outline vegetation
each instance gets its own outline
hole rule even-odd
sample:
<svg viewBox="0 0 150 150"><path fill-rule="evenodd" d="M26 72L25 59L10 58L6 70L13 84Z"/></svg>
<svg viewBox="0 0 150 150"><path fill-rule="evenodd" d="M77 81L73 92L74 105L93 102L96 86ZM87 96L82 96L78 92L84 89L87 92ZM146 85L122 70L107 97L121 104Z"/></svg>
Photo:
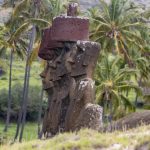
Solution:
<svg viewBox="0 0 150 150"><path fill-rule="evenodd" d="M136 93L140 95L141 94L141 90L135 82L131 79L134 74L135 76L137 72L135 69L131 69L127 66L124 64L122 62L120 57L117 58L111 55L106 55L108 56L101 57L101 62L97 64L97 68L95 77L97 89L97 97L98 103L104 107L104 110L106 114L111 117L110 119L112 119L114 115L114 117L121 117L123 111L124 114L135 111L135 107L131 100L129 99L129 95L126 94L132 91L132 93ZM116 116L116 112L118 115L118 111L121 110L120 112L120 116ZM111 113L109 114L106 113Z"/></svg>
<svg viewBox="0 0 150 150"><path fill-rule="evenodd" d="M150 126L142 126L142 127L128 131L120 132L117 131L112 133L99 133L95 131L87 129L83 130L82 130L78 133L70 133L60 134L53 138L49 140L45 140L43 141L37 140L29 142L24 142L21 144L15 144L11 146L9 145L2 146L1 148L5 150L10 150L8 149L15 150L31 150L36 149L43 150L50 150L48 149L55 150L69 150L73 149L82 150L95 150L104 148L105 149L123 149L121 150L130 149L135 149L139 147L144 145L148 150L150 147L149 143L150 139L149 133L150 131Z"/></svg>
<svg viewBox="0 0 150 150"><path fill-rule="evenodd" d="M14 135L16 130L16 123L10 123L8 132L6 133L7 132L3 132L3 131L5 124L4 122L0 121L0 146L2 145L11 143L13 140ZM24 142L25 141L29 141L37 139L37 127L36 123L27 122L27 124L25 128L25 133L23 137Z"/></svg>
<svg viewBox="0 0 150 150"><path fill-rule="evenodd" d="M149 109L150 99L150 92L147 96L143 91L143 88L150 89L150 30L149 26L150 10L143 9L139 6L137 6L129 0L112 0L108 4L104 0L100 0L100 4L93 8L89 9L86 13L90 19L91 24L90 29L90 40L101 43L101 51L95 72L96 90L96 102L104 107L104 118L106 117L108 121L111 121L119 118L131 112L136 111L138 104L138 100L142 101L144 108ZM0 25L0 117L6 120L4 131L15 134L15 140L19 137L20 143L25 135L23 135L26 118L32 120L37 118L39 127L38 130L40 130L40 125L42 110L42 106L45 110L45 103L41 102L43 98L43 91L40 89L41 83L39 76L40 70L40 64L44 68L43 62L37 56L39 47L41 40L42 30L50 26L54 17L62 13L64 13L68 0L5 0L4 8L11 7L13 11L11 16L7 23ZM146 133L146 129L149 133L150 128L149 127L142 127L138 129L130 131L134 133L132 134L128 132L119 132L102 134L89 130L80 131L77 135L74 133L68 133L61 135L59 135L51 140L43 142L35 141L21 145L17 144L11 147L11 149L28 149L41 148L48 149L51 145L51 149L98 149L102 147L108 147L118 144L122 147L126 147L130 145L134 147L147 141L149 137ZM11 117L18 120L17 123L17 128L10 128L9 131ZM1 131L0 140L5 134ZM10 149L9 145L2 148L3 149ZM93 135L91 140L89 135ZM136 132L142 133L136 135ZM143 135L146 136L145 137L143 142ZM139 144L135 142L139 140ZM29 125L28 127L34 128Z"/></svg>
<svg viewBox="0 0 150 150"><path fill-rule="evenodd" d="M13 53L15 50L19 49L25 50L26 54L26 63L24 79L24 86L22 92L22 96L21 105L19 113L18 120L17 129L15 138L15 140L18 136L21 124L21 129L19 141L20 140L21 142L22 138L23 132L26 119L27 110L28 96L29 83L30 71L30 65L32 60L34 60L37 55L38 50L39 46L40 43L39 38L41 34L41 29L51 24L45 19L48 19L52 22L52 17L53 17L61 12L62 12L63 4L59 0L55 1L39 1L41 0L36 1L24 0L20 2L15 5L16 1L12 1L14 2L7 0L9 1L5 1L5 7L11 5L14 7L12 16L5 26L10 30L10 32L6 32L4 36L4 37L8 37L7 44L8 45L3 45L1 52L2 51L7 47L11 48L10 51L11 52L10 59L10 71L9 79L8 106L7 113L6 126L4 130L6 132L10 121L10 116L12 99L11 94L12 96L11 89L12 73ZM46 11L50 9L54 9L48 13L49 12Z"/></svg>
<svg viewBox="0 0 150 150"><path fill-rule="evenodd" d="M104 0L100 0L100 5L96 7L89 10L88 15L91 20L91 33L90 35L91 39L101 44L101 53L95 74L96 85L97 89L97 101L104 107L104 111L109 114L109 121L113 118L120 117L125 114L129 112L134 111L139 97L143 99L141 93L142 88L139 82L149 81L150 71L150 62L149 56L145 57L144 53L150 51L149 46L149 26L146 22L143 22L143 17L146 21L150 18L148 11L141 12L137 6L132 3L128 0L112 0L108 5ZM132 91L133 95L136 95L135 101L133 104L133 98L131 101L129 95L130 91ZM120 110L120 116L115 116L115 109L116 111Z"/></svg>
<svg viewBox="0 0 150 150"><path fill-rule="evenodd" d="M39 112L41 98L40 96L41 88L36 86L31 86L30 84L29 95L29 102L27 106L27 116L26 116L28 121L33 121L37 120L38 116L38 110ZM12 97L11 112L11 118L9 118L13 121L17 121L18 114L19 110L20 101L22 94L22 90L23 88L21 84L20 83L16 83L13 87L12 85ZM1 90L0 91L0 95L1 99L0 104L0 119L4 120L7 114L7 90L5 89ZM42 105L42 109L45 110L46 108L47 103L45 99Z"/></svg>

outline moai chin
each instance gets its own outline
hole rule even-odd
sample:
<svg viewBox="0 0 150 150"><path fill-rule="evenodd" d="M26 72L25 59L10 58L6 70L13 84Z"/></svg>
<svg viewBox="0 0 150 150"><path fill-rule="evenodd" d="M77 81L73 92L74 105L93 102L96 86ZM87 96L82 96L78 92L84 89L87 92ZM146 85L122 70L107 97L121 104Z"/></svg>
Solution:
<svg viewBox="0 0 150 150"><path fill-rule="evenodd" d="M48 107L43 120L43 126L42 131L45 136L49 137L55 135L60 132L70 131L74 131L78 130L82 128L90 128L98 130L102 124L102 108L98 105L95 104L95 84L93 80L93 75L96 64L99 54L100 50L100 46L98 43L89 41L89 19L84 17L80 17L76 16L78 4L74 3L70 3L68 7L67 16L59 16L54 18L53 21L52 26L44 31L40 48L39 52L39 56L43 59L47 60L47 66L41 74L43 85L44 90L48 93Z"/></svg>

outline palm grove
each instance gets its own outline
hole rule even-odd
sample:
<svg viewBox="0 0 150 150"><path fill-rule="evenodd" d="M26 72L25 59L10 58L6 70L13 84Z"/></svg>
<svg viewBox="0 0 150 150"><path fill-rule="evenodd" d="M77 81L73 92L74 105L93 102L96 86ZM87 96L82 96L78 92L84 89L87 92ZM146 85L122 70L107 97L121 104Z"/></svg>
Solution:
<svg viewBox="0 0 150 150"><path fill-rule="evenodd" d="M107 122L121 117L131 112L136 111L138 104L138 100L143 101L144 107L149 109L149 95L144 95L143 88L149 88L150 84L149 78L150 68L150 49L149 44L150 38L149 33L149 23L150 11L134 4L127 0L111 0L108 4L104 1L100 0L100 4L95 7L90 9L82 15L87 15L90 19L91 24L90 29L90 38L94 41L101 43L101 51L95 72L96 96L97 103L103 106L104 110L104 120ZM5 111L6 117L2 118L6 120L4 131L7 132L9 128L13 100L12 98L13 94L12 81L12 71L14 59L22 59L26 65L24 69L24 83L23 83L17 111L17 124L16 133L14 136L14 140L18 139L22 142L22 138L28 110L30 83L30 72L32 68L32 62L36 61L44 66L45 62L38 59L37 55L41 39L42 29L43 29L51 25L53 17L65 12L66 5L70 1L52 0L24 0L20 1L14 0L5 0L3 7L12 7L12 14L8 21L3 25L0 26L0 68L4 70L9 68L9 85L7 97L7 110ZM37 119L39 127L39 133L40 131L40 124L41 120L43 103L42 104L43 92L41 88L41 93L39 98L37 110L38 114ZM6 61L9 61L9 67L4 67Z"/></svg>

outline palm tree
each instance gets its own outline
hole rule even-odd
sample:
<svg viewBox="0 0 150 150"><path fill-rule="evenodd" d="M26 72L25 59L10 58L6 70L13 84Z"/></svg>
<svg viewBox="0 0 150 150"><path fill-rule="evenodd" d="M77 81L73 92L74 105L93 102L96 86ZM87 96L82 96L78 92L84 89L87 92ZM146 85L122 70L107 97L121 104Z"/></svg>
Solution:
<svg viewBox="0 0 150 150"><path fill-rule="evenodd" d="M14 0L12 5L10 1L11 0L6 0L5 6L9 5L14 7L13 15L9 23L14 25L17 21L18 19L18 25L20 26L16 31L11 34L11 38L9 40L10 43L15 43L14 41L23 35L27 37L25 41L30 43L29 46L27 53L27 57L25 75L23 98L21 104L21 108L19 113L17 129L15 139L16 139L19 133L20 123L22 119L22 127L19 140L20 142L22 138L25 121L26 115L26 110L28 91L29 83L30 69L29 60L34 58L33 55L37 55L37 48L35 48L36 52L33 51L33 54L31 51L35 42L39 43L40 32L39 32L41 28L45 27L50 24L49 23L48 21L44 20L45 19L52 21L53 17L57 15L63 11L64 9L64 2L59 1L61 0L56 0L52 1L48 0L39 1L25 0L20 1ZM26 31L31 34L31 36L28 41L28 35L23 33L25 33L25 30ZM37 17L40 18L45 18L43 19L37 19ZM37 5L36 9L32 9L36 7ZM14 3L14 2L16 2L18 3Z"/></svg>
<svg viewBox="0 0 150 150"><path fill-rule="evenodd" d="M4 130L4 132L7 132L9 123L10 121L11 105L12 102L11 97L11 90L12 74L12 68L13 58L13 54L14 52L20 57L23 59L23 52L27 51L26 50L25 47L25 43L22 39L18 39L10 40L12 38L11 36L15 31L17 27L18 24L15 24L7 23L4 28L4 32L2 29L3 33L3 37L0 38L4 40L1 40L0 41L2 41L1 44L1 53L3 53L3 51L9 50L10 52L10 59L9 76L9 81L8 98L8 107L7 111L6 122Z"/></svg>
<svg viewBox="0 0 150 150"><path fill-rule="evenodd" d="M26 6L26 8L29 4L28 0L23 0L25 1L21 1L14 9L13 14L10 19L6 24L7 29L8 27L8 32L4 34L7 38L8 46L9 47L13 50L11 50L10 64L9 87L8 105L7 114L6 125L4 131L8 131L7 130L9 123L10 118L11 102L11 72L12 68L13 54L14 51L18 51L16 52L20 55L22 55L23 54L19 51L22 49L25 51L27 51L27 44L29 40L28 41L28 36L27 34L23 34L23 30L24 31L28 29L30 30L30 24L33 24L33 22L36 24L40 24L39 26L47 26L49 23L47 21L40 19L29 18L25 12L20 11L20 13L18 13L19 9L20 7L20 9L24 6ZM4 50L3 46L2 49L3 50ZM35 31L35 26L34 29ZM28 48L31 49L33 48ZM5 4L7 4L6 2ZM9 4L9 1L8 2Z"/></svg>
<svg viewBox="0 0 150 150"><path fill-rule="evenodd" d="M23 98L21 104L21 108L19 114L18 120L17 129L16 133L15 138L16 139L19 133L19 129L21 121L22 118L22 124L19 140L20 143L22 140L23 134L26 118L27 105L28 95L29 84L30 70L30 65L28 63L30 57L31 51L32 51L36 36L36 26L34 25L32 25L32 27L29 39L29 45L27 53L27 57L25 73L24 86L23 94ZM40 6L40 1L34 1L33 3L35 7L34 16L34 18L37 18L38 16L38 6ZM28 1L22 1L19 6L18 5L14 12L16 13L21 7L22 9L22 6L27 5L28 5ZM23 24L23 26L26 25L25 26L27 25L28 27L28 23L26 24ZM17 30L19 30L23 29L21 28L19 29Z"/></svg>
<svg viewBox="0 0 150 150"><path fill-rule="evenodd" d="M46 1L42 1L41 5L43 6L45 13L45 15L43 17L51 23L52 23L54 17L60 15L62 13L64 13L68 0L62 0L64 1L58 0L44 0ZM43 88L41 91L41 95L40 104L38 118L38 138L40 139L42 135L42 131L43 133L42 129L40 132L41 117L42 111L42 102L43 92ZM32 60L35 60L38 56L38 50L39 45L36 45L38 46L34 49L33 50L30 58L29 63L32 64ZM46 64L45 65L45 60L43 64L42 65L44 68Z"/></svg>
<svg viewBox="0 0 150 150"><path fill-rule="evenodd" d="M38 118L38 138L41 139L41 123L42 111L43 101L44 91L42 88L41 94L41 98L39 103L39 107Z"/></svg>
<svg viewBox="0 0 150 150"><path fill-rule="evenodd" d="M21 26L16 32L14 37L19 34L25 31L26 30L30 31L30 28L31 30L31 36L29 39L30 42L28 51L27 56L26 67L25 74L23 98L21 104L21 108L19 113L17 129L15 137L15 139L17 138L19 131L20 123L22 119L22 126L20 135L19 140L20 142L22 139L22 138L25 122L28 96L29 79L30 73L30 67L29 63L31 59L30 58L34 59L33 55L37 56L37 49L39 48L35 48L36 52L34 50L32 53L32 50L35 44L33 43L39 43L39 38L41 26L43 23L45 28L46 27L45 25L49 25L49 22L43 19L38 19L39 17L48 19L48 17L51 23L53 16L58 14L55 14L62 11L63 10L58 10L63 8L63 4L60 0L52 1L45 0L41 1L39 0L35 1L27 0L23 0L16 6L14 12L14 16L18 18L24 16L25 19L23 24ZM47 12L49 8L54 9L49 12L50 13ZM31 23L32 28L32 30L29 25L30 25ZM44 10L42 6L46 6L44 8ZM32 9L35 8L37 9Z"/></svg>
<svg viewBox="0 0 150 150"><path fill-rule="evenodd" d="M130 4L128 0L111 0L109 4L103 1L105 0L100 0L100 2L101 2L99 7L93 8L88 11L88 15L90 16L91 20L91 33L90 37L95 41L100 42L102 46L102 50L111 52L116 54L116 53L124 57L124 58L129 65L129 66L133 67L134 65L131 58L130 54L132 50L130 46L134 46L134 50L138 51L142 51L143 50L143 46L145 42L142 38L140 33L139 28L148 28L145 23L141 22L139 18L140 18L141 13L137 10L139 9Z"/></svg>
<svg viewBox="0 0 150 150"><path fill-rule="evenodd" d="M140 57L135 58L137 57L135 57L134 61L136 65L136 67L138 71L139 72L137 76L135 76L135 78L139 86L139 87L146 86L146 84L144 85L144 83L147 83L149 82L150 70L150 64L149 60L144 57L140 56L142 57L138 56ZM135 106L137 106L138 100L138 95L136 95L135 100Z"/></svg>
<svg viewBox="0 0 150 150"><path fill-rule="evenodd" d="M6 29L4 25L0 25L0 56L1 56L3 48L3 47L8 45L8 44L5 39L5 35Z"/></svg>
<svg viewBox="0 0 150 150"><path fill-rule="evenodd" d="M141 91L139 87L131 79L131 77L137 73L135 69L131 69L126 66L121 58L119 57L116 58L115 56L108 54L107 56L106 54L100 58L102 60L97 65L95 76L96 84L96 95L98 103L104 107L104 113L109 112L109 113L111 120L116 113L117 113L118 109L119 108L123 108L124 112L128 112L136 110L135 109L134 104L132 104L129 98L125 94L126 92L131 90L134 89L135 91L135 93L141 94Z"/></svg>

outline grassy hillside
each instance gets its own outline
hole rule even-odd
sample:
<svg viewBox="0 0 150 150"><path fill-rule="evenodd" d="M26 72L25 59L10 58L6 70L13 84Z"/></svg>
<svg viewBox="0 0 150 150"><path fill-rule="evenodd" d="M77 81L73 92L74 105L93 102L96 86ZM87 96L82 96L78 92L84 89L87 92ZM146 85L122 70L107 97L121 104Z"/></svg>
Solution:
<svg viewBox="0 0 150 150"><path fill-rule="evenodd" d="M15 144L10 146L8 145L2 146L0 149L5 150L101 150L99 149L108 150L133 150L139 147L144 147L145 149L143 150L149 150L150 148L150 125L148 126L143 126L136 129L128 130L130 131L118 132L118 131L111 133L99 133L95 131L86 129L82 130L78 133L67 133L61 134L51 139L47 140L37 140L28 142L24 142L20 144Z"/></svg>
<svg viewBox="0 0 150 150"><path fill-rule="evenodd" d="M16 123L11 123L9 127L8 132L6 133L3 132L4 128L4 121L0 121L0 144L2 144L12 141L14 137L16 130L16 125L17 127ZM33 123L29 122L31 123L28 122L25 126L25 132L24 130L23 140L27 141L34 140L37 138L37 123Z"/></svg>
<svg viewBox="0 0 150 150"><path fill-rule="evenodd" d="M17 86L19 82L23 87L24 79L25 61L18 60L13 62L12 77L12 87L17 84ZM31 67L30 83L30 87L36 86L40 88L38 89L42 88L41 83L41 79L39 75L42 71L43 70L38 62L33 62L32 66ZM16 125L15 123L11 123L7 134L3 133L4 125L4 120L0 120L0 143L3 142L10 141L14 136L16 129ZM26 141L32 140L37 138L37 124L33 123L27 123L26 127L25 125L25 130L23 138ZM9 78L9 62L6 60L1 61L5 64L6 72L7 73L1 76L0 77L0 91L2 91L4 89L8 90ZM16 106L18 103L18 101L13 101L13 106L15 105L16 110L13 111L17 112L18 108ZM33 106L36 107L36 105L31 103L33 102L31 101L29 107ZM40 93L37 93L37 101L33 101L37 103ZM5 98L0 97L0 102ZM31 99L34 100L33 98L29 97L30 101ZM28 90L32 90L31 88ZM33 111L35 108L32 109L32 110ZM35 97L34 94L33 97ZM19 96L17 97L16 95L17 99ZM14 119L10 118L12 119L11 121ZM38 120L33 120L36 121ZM17 95L17 92L16 93Z"/></svg>
<svg viewBox="0 0 150 150"><path fill-rule="evenodd" d="M24 78L25 62L20 60L16 61L13 62L12 73L12 86L17 83L19 82L23 84ZM39 63L37 62L33 62L32 66L31 67L30 81L30 85L37 86L35 85L40 86L41 86L41 79L39 75L42 71L43 69L41 68ZM7 67L7 73L4 75L0 77L0 89L8 88L9 70L9 62L7 61L3 63L7 64L6 69Z"/></svg>

